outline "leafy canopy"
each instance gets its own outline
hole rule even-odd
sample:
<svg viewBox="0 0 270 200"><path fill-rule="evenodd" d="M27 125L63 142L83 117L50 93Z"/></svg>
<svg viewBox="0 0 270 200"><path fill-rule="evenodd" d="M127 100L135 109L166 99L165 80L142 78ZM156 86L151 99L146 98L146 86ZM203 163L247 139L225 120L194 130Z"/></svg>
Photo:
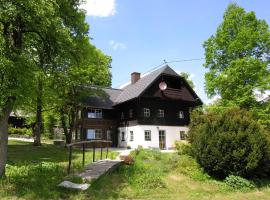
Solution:
<svg viewBox="0 0 270 200"><path fill-rule="evenodd" d="M268 24L263 20L257 19L254 12L247 12L236 4L230 4L224 14L223 21L217 29L216 33L204 42L205 54L205 58L206 58L204 66L210 70L205 74L206 84L206 91L209 97L213 97L215 95L220 95L224 104L230 104L248 108L253 105L256 101L254 93L255 90L259 91L263 93L270 88L270 34Z"/></svg>

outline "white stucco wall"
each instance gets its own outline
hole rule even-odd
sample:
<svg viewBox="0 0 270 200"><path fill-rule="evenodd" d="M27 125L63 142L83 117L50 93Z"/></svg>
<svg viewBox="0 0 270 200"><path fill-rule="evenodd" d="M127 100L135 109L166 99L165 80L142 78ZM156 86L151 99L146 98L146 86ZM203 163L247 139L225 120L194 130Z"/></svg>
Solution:
<svg viewBox="0 0 270 200"><path fill-rule="evenodd" d="M136 126L123 127L119 127L119 139L118 143L119 147L124 147L129 146L132 148L137 148L140 144L144 148L159 148L159 130L164 130L166 135L166 149L170 149L170 148L174 147L174 142L180 140L180 131L184 131L186 132L188 131L188 127L168 126L163 126L143 125L134 125ZM151 132L151 141L145 141L145 135L144 131L146 130L150 130ZM130 131L133 131L134 139L133 141L130 141ZM125 134L125 141L122 141L121 135L123 131Z"/></svg>

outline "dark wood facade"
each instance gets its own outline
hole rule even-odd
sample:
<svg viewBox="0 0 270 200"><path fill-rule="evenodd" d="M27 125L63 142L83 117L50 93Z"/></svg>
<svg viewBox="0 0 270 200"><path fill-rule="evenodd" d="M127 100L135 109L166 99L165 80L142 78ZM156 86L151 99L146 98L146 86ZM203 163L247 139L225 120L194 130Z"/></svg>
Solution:
<svg viewBox="0 0 270 200"><path fill-rule="evenodd" d="M111 109L101 107L102 113L102 118L94 119L88 117L89 108L90 109L99 107L89 105L82 108L81 115L81 119L78 124L78 126L81 132L81 139L86 139L87 131L89 129L95 129L102 130L102 138L99 139L109 139L113 141L113 146L117 146L118 137L118 133L117 131L118 127L122 127L129 126L129 123L143 125L185 126L189 124L190 119L189 112L191 108L203 104L192 89L182 77L176 75L160 74L154 81L150 83L145 90L136 97L124 102L114 104ZM159 87L159 83L163 81L167 83L167 87L163 92ZM148 118L144 114L144 108L150 109L150 115ZM164 117L160 117L158 114L159 110L164 110ZM179 111L183 113L183 118L179 118ZM108 131L111 133L111 137L108 138Z"/></svg>

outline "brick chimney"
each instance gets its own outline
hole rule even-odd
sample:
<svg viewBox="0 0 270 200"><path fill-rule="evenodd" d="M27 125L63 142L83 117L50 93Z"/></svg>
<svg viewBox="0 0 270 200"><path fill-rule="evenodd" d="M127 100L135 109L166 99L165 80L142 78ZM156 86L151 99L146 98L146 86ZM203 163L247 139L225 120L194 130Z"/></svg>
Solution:
<svg viewBox="0 0 270 200"><path fill-rule="evenodd" d="M137 72L133 72L132 74L131 72L131 83L134 84L140 79L140 76L141 74Z"/></svg>

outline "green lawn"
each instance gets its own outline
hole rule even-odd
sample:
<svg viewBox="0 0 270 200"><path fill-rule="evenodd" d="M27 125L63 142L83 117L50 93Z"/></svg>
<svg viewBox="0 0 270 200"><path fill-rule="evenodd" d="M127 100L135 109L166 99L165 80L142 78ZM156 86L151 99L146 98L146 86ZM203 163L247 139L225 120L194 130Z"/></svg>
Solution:
<svg viewBox="0 0 270 200"><path fill-rule="evenodd" d="M269 180L259 188L252 190L237 191L230 188L221 181L214 180L202 171L193 158L185 155L180 156L176 154L162 154L157 151L150 151L142 150L138 154L132 153L136 160L134 166L124 166L112 174L104 176L98 180L92 183L91 187L86 191L80 192L59 188L56 185L63 180L66 175L67 155L67 150L61 147L57 147L52 145L44 145L41 147L33 147L30 143L16 142L9 143L9 165L7 169L7 178L1 179L0 195L0 199L75 199L88 199L92 200L117 199L189 199L193 200L198 199L232 200L261 199L270 199ZM81 161L81 152L75 152L74 159L76 164L74 168L79 169ZM87 152L87 161L91 161L91 153Z"/></svg>

